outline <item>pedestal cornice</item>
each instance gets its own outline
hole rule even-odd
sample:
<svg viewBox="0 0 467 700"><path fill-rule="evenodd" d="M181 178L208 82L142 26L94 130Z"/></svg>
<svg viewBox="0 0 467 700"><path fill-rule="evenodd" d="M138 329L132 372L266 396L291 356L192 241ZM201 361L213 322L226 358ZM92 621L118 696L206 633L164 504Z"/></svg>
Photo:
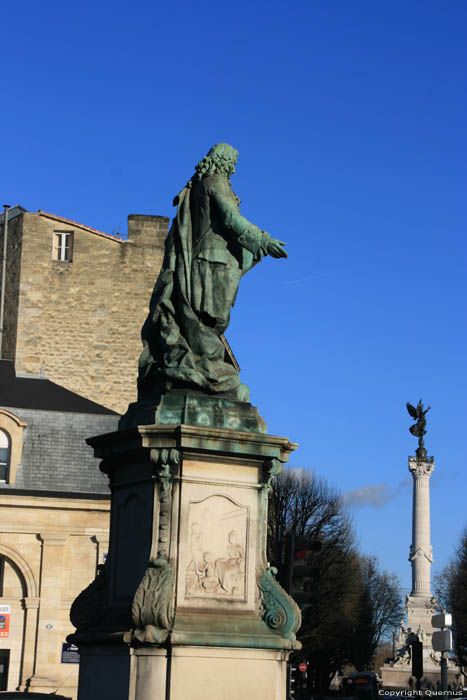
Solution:
<svg viewBox="0 0 467 700"><path fill-rule="evenodd" d="M159 448L176 449L193 459L199 457L204 460L211 455L217 462L225 460L230 462L232 458L247 459L251 466L260 466L265 458L278 459L282 462L286 462L291 452L297 448L297 443L290 442L287 438L251 432L214 428L207 428L183 424L181 425L143 425L127 430L106 434L90 438L86 442L95 449L95 456L104 460L118 458L126 458L131 454L135 457L141 456L141 450ZM101 466L105 472L105 463Z"/></svg>

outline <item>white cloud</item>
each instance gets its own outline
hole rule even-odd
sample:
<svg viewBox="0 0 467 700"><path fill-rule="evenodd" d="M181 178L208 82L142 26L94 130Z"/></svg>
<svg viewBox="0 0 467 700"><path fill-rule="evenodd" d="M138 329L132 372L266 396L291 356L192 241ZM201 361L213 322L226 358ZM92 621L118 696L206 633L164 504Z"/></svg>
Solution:
<svg viewBox="0 0 467 700"><path fill-rule="evenodd" d="M349 508L356 507L372 506L378 508L380 508L390 501L396 498L399 493L403 488L411 483L412 479L408 477L395 488L390 488L387 484L367 485L358 488L344 493L342 497L343 501Z"/></svg>

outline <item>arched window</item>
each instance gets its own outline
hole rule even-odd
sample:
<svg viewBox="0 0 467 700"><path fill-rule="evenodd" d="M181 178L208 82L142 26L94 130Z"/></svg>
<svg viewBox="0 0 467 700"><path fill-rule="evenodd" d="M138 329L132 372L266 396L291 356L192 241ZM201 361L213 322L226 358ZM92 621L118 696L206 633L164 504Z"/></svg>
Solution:
<svg viewBox="0 0 467 700"><path fill-rule="evenodd" d="M10 463L11 449L11 442L9 434L5 431L0 429L0 482L8 482L9 474Z"/></svg>

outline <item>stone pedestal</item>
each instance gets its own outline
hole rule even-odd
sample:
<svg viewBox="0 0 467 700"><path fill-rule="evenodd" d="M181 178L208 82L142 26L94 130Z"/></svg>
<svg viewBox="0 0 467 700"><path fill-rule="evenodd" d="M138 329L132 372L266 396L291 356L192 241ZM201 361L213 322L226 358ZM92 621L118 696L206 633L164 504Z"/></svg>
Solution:
<svg viewBox="0 0 467 700"><path fill-rule="evenodd" d="M169 696L171 700L204 700L208 698L258 698L270 700L284 700L286 695L286 664L288 652L264 649L187 646L174 646L168 659L165 649L146 647L135 650L132 657L132 674L130 684L129 700L154 700L158 698L165 698L167 678L170 682Z"/></svg>
<svg viewBox="0 0 467 700"><path fill-rule="evenodd" d="M381 675L383 688L408 691L416 688L416 679L412 678L412 685L409 683L412 676L411 666L411 662L409 661L395 666L388 663L384 664L381 668ZM422 689L439 689L441 674L440 666L433 663L426 663L426 665L424 660L424 675L422 681ZM448 670L448 682L453 688L457 688L462 681L462 677L459 668L451 661Z"/></svg>
<svg viewBox="0 0 467 700"><path fill-rule="evenodd" d="M71 620L79 630L70 638L80 647L81 658L78 700L99 700L106 696L118 700L219 700L244 700L248 697L284 700L287 656L291 650L300 646L294 637L300 623L300 613L294 601L281 589L266 559L267 503L271 479L280 472L294 445L286 439L257 432L185 424L143 425L88 440L102 460L101 469L109 475L112 497L109 556L96 581L77 598L71 610ZM104 695L102 677L106 678L112 695ZM214 410L209 420L219 419Z"/></svg>

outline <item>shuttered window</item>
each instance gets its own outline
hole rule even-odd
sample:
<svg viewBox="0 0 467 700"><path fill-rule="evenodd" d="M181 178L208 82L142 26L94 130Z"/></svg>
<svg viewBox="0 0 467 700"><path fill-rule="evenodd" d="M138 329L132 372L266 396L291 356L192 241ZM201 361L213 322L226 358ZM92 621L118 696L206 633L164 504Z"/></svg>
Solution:
<svg viewBox="0 0 467 700"><path fill-rule="evenodd" d="M66 262L71 262L73 255L73 232L54 232L53 257L54 260Z"/></svg>

